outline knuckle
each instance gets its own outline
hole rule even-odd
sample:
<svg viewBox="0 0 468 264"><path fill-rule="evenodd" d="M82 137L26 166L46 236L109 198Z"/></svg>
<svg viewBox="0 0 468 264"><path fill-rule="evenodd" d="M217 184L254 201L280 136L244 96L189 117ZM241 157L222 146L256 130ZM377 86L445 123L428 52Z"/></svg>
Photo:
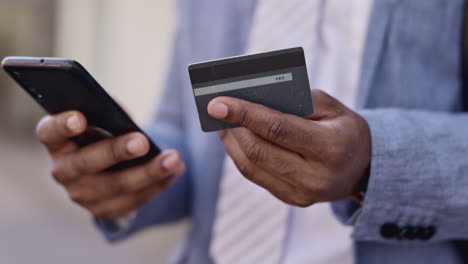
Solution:
<svg viewBox="0 0 468 264"><path fill-rule="evenodd" d="M229 133L228 131L222 130L218 132L218 136L219 135L221 140L224 141L227 137Z"/></svg>
<svg viewBox="0 0 468 264"><path fill-rule="evenodd" d="M121 180L109 180L103 184L101 189L97 192L100 193L101 195L108 196L116 196L126 191L126 187L123 181Z"/></svg>
<svg viewBox="0 0 468 264"><path fill-rule="evenodd" d="M122 182L122 191L126 193L136 192L142 190L148 186L151 182L153 179L146 174L143 174L139 177L133 177L133 179L129 179Z"/></svg>
<svg viewBox="0 0 468 264"><path fill-rule="evenodd" d="M157 193L150 193L152 194L147 194L143 197L142 198L138 204L137 208L138 208L145 205L151 201L159 194Z"/></svg>
<svg viewBox="0 0 468 264"><path fill-rule="evenodd" d="M116 215L124 215L128 212L138 209L143 202L142 195L137 194L135 195L129 196L122 200L121 201L118 207L118 209L113 212Z"/></svg>
<svg viewBox="0 0 468 264"><path fill-rule="evenodd" d="M314 203L308 200L304 200L300 199L297 201L296 201L295 205L302 208L306 208L312 205Z"/></svg>
<svg viewBox="0 0 468 264"><path fill-rule="evenodd" d="M166 170L161 167L162 166L160 162L156 162L152 164L151 164L144 169L140 178L141 178L140 182L148 183L153 182L155 179L160 178L165 178L163 177L170 174L170 172L164 171Z"/></svg>
<svg viewBox="0 0 468 264"><path fill-rule="evenodd" d="M299 192L294 195L293 201L294 205L299 206L297 207L305 208L314 204L314 200L309 196L303 193Z"/></svg>
<svg viewBox="0 0 468 264"><path fill-rule="evenodd" d="M103 212L100 206L101 205L92 205L85 208L94 216L100 218L100 216L101 216Z"/></svg>
<svg viewBox="0 0 468 264"><path fill-rule="evenodd" d="M120 162L124 160L126 155L126 151L124 151L124 145L123 143L119 144L118 142L114 141L110 143L109 152L111 159L116 163Z"/></svg>
<svg viewBox="0 0 468 264"><path fill-rule="evenodd" d="M321 148L322 158L330 167L340 167L345 159L348 157L347 153L343 148L343 143L334 141L336 142L330 142Z"/></svg>
<svg viewBox="0 0 468 264"><path fill-rule="evenodd" d="M51 175L55 181L60 183L62 182L64 178L63 176L62 169L61 170L60 166L54 164L51 169L51 172L50 170Z"/></svg>
<svg viewBox="0 0 468 264"><path fill-rule="evenodd" d="M329 188L327 183L321 182L323 183L316 184L312 190L310 191L314 193L316 197L322 197L328 192Z"/></svg>
<svg viewBox="0 0 468 264"><path fill-rule="evenodd" d="M62 163L58 164L53 164L50 173L53 179L58 183L63 185L74 178L76 176L75 175L69 167L65 166L65 163Z"/></svg>
<svg viewBox="0 0 468 264"><path fill-rule="evenodd" d="M94 216L101 219L108 219L109 213L105 210L100 207L92 207L94 208L90 208L89 210L93 216Z"/></svg>
<svg viewBox="0 0 468 264"><path fill-rule="evenodd" d="M81 194L82 193L74 192L70 192L69 190L68 195L70 200L78 204L81 204L87 201L86 200Z"/></svg>
<svg viewBox="0 0 468 264"><path fill-rule="evenodd" d="M292 205L296 205L296 200L297 192L295 188L283 188L279 189L269 188L268 190L275 196L282 201L287 204Z"/></svg>
<svg viewBox="0 0 468 264"><path fill-rule="evenodd" d="M284 159L279 158L275 160L275 167L279 174L284 175L297 176L298 174L298 167L293 164L292 162L288 162L288 161Z"/></svg>
<svg viewBox="0 0 468 264"><path fill-rule="evenodd" d="M139 181L146 181L151 178L153 174L157 174L160 169L158 168L160 167L154 164L153 164L151 165L146 167L142 172L139 178L142 179Z"/></svg>
<svg viewBox="0 0 468 264"><path fill-rule="evenodd" d="M247 149L246 154L247 158L254 163L256 163L263 159L264 157L264 148L257 142L255 142Z"/></svg>
<svg viewBox="0 0 468 264"><path fill-rule="evenodd" d="M297 206L292 198L288 197L275 195L276 197L285 203L289 205Z"/></svg>
<svg viewBox="0 0 468 264"><path fill-rule="evenodd" d="M121 209L121 210L109 213L107 216L107 218L112 219L116 219L121 218L127 216L128 216L131 211L132 210L126 209Z"/></svg>
<svg viewBox="0 0 468 264"><path fill-rule="evenodd" d="M246 107L242 106L240 109L239 116L239 124L242 126L248 126L250 122L250 117L248 111Z"/></svg>
<svg viewBox="0 0 468 264"><path fill-rule="evenodd" d="M268 138L273 141L281 141L285 140L288 136L288 135L286 127L286 120L284 119L273 119L269 125L268 128Z"/></svg>
<svg viewBox="0 0 468 264"><path fill-rule="evenodd" d="M324 197L326 197L332 187L330 183L325 180L321 180L323 181L314 181L313 183L309 182L304 184L303 188L305 189L298 193L302 193L301 197L308 197L312 198L316 200L323 200Z"/></svg>
<svg viewBox="0 0 468 264"><path fill-rule="evenodd" d="M134 196L131 200L129 204L129 209L136 209L147 202L148 200L148 195L142 194L143 195L138 195Z"/></svg>
<svg viewBox="0 0 468 264"><path fill-rule="evenodd" d="M86 173L90 165L88 159L82 156L73 156L75 157L71 158L71 166L76 175L80 175Z"/></svg>
<svg viewBox="0 0 468 264"><path fill-rule="evenodd" d="M131 209L133 208L134 198L135 193L134 195L130 195L124 196L118 199L115 204L113 212L122 211L126 209L130 210Z"/></svg>
<svg viewBox="0 0 468 264"><path fill-rule="evenodd" d="M245 178L252 181L254 179L254 175L255 171L254 166L252 166L248 164L243 164L241 165L237 165L238 169Z"/></svg>
<svg viewBox="0 0 468 264"><path fill-rule="evenodd" d="M162 189L160 188L156 189L150 190L142 194L139 198L136 204L136 208L140 207L152 200L155 197L159 194ZM167 181L165 182L169 182L171 181ZM162 188L164 187L162 186L161 186Z"/></svg>

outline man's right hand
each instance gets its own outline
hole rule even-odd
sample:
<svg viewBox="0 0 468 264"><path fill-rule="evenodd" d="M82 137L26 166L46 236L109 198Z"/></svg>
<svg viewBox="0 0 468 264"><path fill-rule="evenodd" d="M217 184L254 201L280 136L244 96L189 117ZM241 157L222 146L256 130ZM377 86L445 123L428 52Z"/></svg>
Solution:
<svg viewBox="0 0 468 264"><path fill-rule="evenodd" d="M170 186L185 170L185 166L179 153L173 150L165 151L147 163L119 171L106 171L106 169L126 160L131 160L145 155L149 150L149 143L146 137L140 133L130 133L119 137L106 139L93 144L81 147L70 139L78 136L86 130L87 126L86 118L78 111L69 111L57 115L44 117L38 124L36 133L39 139L46 147L52 160L51 174L57 182L64 186L71 199L88 210L95 216L102 219L113 220L125 216L142 206Z"/></svg>

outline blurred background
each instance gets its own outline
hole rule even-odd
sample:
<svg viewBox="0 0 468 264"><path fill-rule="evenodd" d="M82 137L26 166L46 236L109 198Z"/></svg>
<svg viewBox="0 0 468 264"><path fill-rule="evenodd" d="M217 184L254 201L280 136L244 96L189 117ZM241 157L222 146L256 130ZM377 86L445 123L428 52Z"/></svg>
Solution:
<svg viewBox="0 0 468 264"><path fill-rule="evenodd" d="M164 0L0 0L0 58L11 55L22 56L49 56L75 59L85 66L109 93L123 105L140 125L150 122L157 104L170 53L174 30L176 1ZM27 263L114 263L163 263L187 228L186 222L150 230L117 245L108 245L94 228L87 213L70 202L65 194L52 180L48 173L49 161L34 136L34 126L44 113L23 91L0 70L0 263L10 264Z"/></svg>

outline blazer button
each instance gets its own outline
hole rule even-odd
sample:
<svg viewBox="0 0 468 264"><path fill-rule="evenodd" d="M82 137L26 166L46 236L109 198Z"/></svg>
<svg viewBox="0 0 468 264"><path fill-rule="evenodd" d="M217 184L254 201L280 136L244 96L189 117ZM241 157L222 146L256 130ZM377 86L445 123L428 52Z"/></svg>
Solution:
<svg viewBox="0 0 468 264"><path fill-rule="evenodd" d="M430 226L426 227L419 227L416 232L417 232L417 237L422 240L428 240L432 238L435 234L436 232L436 228L433 226Z"/></svg>
<svg viewBox="0 0 468 264"><path fill-rule="evenodd" d="M381 226L380 232L381 236L387 239L391 239L399 237L400 232L400 228L395 224L391 223L385 223L385 224Z"/></svg>
<svg viewBox="0 0 468 264"><path fill-rule="evenodd" d="M400 237L410 240L413 240L417 238L417 235L416 228L412 226L406 226L400 230Z"/></svg>

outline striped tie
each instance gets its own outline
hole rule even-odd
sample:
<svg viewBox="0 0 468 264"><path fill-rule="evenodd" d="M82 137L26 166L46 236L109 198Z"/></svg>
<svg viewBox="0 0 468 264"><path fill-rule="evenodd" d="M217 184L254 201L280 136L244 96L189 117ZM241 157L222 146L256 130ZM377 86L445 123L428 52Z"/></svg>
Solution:
<svg viewBox="0 0 468 264"><path fill-rule="evenodd" d="M283 243L286 231L288 218L288 206L260 187L245 179L237 169L231 158L226 157L223 176L222 178L210 253L216 264L280 264L283 253ZM314 47L316 39L314 34L319 18L314 12L320 10L321 1L287 0L259 0L247 49L248 53L253 53L300 46L304 47L306 53ZM309 64L309 68L314 66Z"/></svg>
<svg viewBox="0 0 468 264"><path fill-rule="evenodd" d="M221 187L222 199L219 200L217 211L217 217L213 232L214 234L211 250L212 256L216 263L221 264L248 264L253 263L257 264L265 263L272 264L279 263L282 251L282 242L284 237L288 213L288 207L265 190L245 179L238 171L234 163L230 158L226 158L225 163L225 172Z"/></svg>

